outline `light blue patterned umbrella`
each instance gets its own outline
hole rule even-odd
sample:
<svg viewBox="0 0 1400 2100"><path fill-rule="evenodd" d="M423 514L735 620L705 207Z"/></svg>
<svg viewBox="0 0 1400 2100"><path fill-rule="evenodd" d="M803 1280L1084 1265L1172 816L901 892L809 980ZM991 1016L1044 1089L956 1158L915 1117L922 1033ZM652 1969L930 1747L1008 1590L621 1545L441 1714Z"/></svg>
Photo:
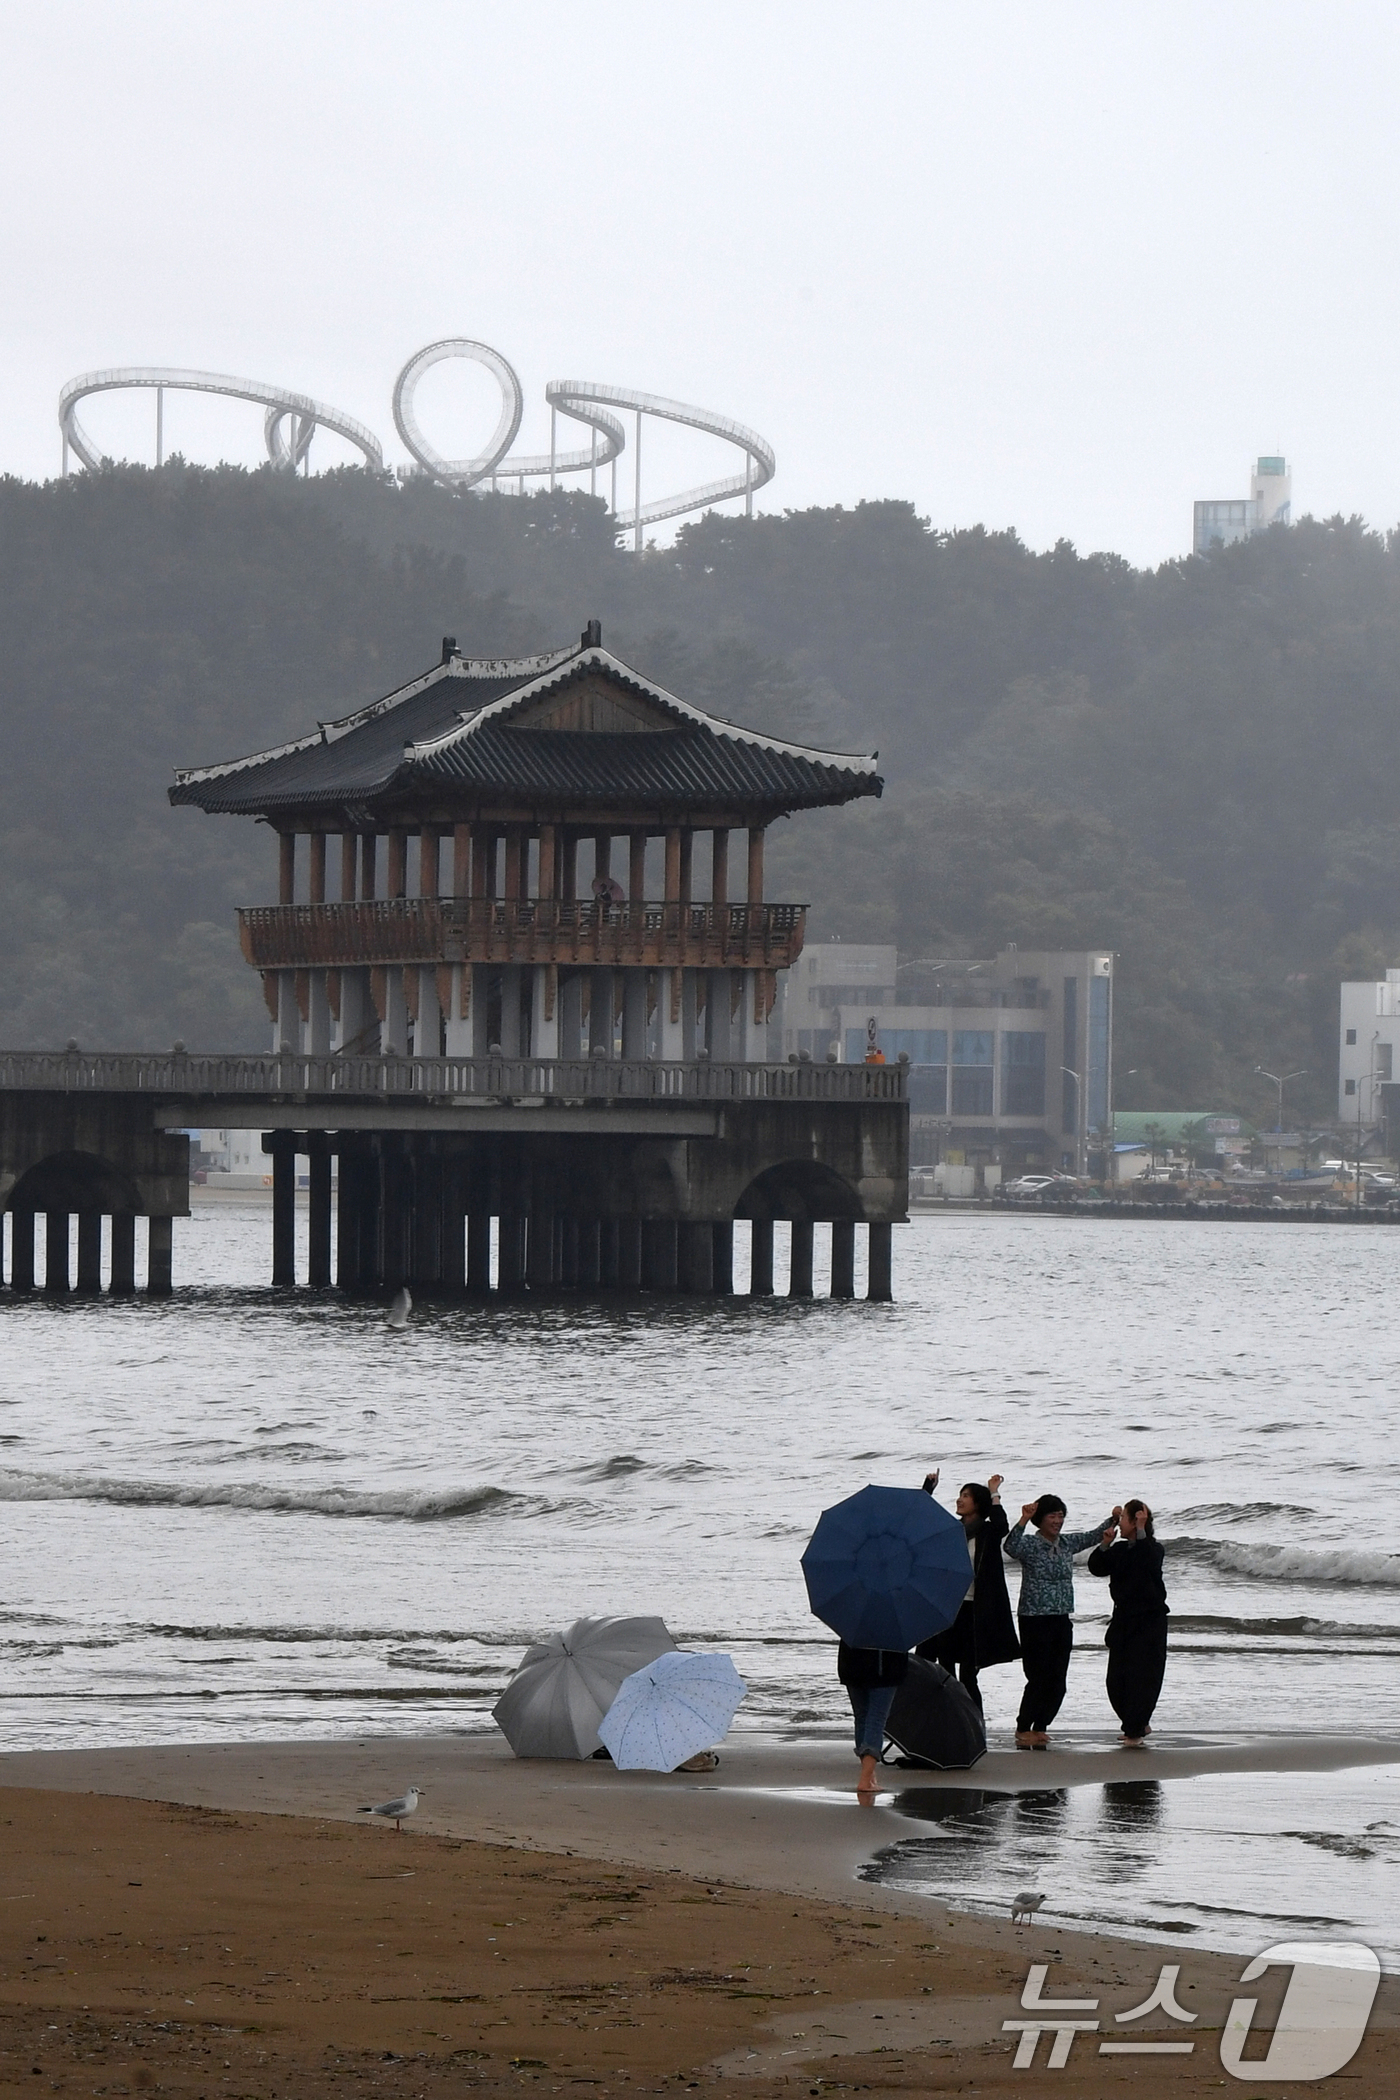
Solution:
<svg viewBox="0 0 1400 2100"><path fill-rule="evenodd" d="M625 1679L597 1731L619 1769L641 1769L671 1772L691 1757L722 1740L747 1689L728 1654L675 1652L662 1654Z"/></svg>

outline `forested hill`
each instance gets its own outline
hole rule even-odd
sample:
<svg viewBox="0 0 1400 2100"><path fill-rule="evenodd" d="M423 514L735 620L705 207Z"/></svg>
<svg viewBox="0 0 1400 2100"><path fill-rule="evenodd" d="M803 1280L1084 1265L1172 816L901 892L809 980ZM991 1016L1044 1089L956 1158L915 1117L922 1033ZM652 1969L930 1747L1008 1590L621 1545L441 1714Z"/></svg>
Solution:
<svg viewBox="0 0 1400 2100"><path fill-rule="evenodd" d="M885 801L793 820L773 841L773 892L811 900L813 936L895 938L907 956L984 954L1000 943L1108 945L1118 949L1120 1105L1268 1108L1252 1067L1309 1068L1314 1114L1326 1116L1333 1091L1336 983L1400 955L1400 814L1394 806L1400 714L1400 543L1338 518L1274 531L1215 556L1137 572L1114 556L1030 552L1011 533L938 532L897 501L751 520L711 515L640 560L616 548L603 506L582 495L465 497L346 472L310 481L175 463L45 484L0 483L0 939L7 1043L260 1046L266 1035L260 991L237 952L232 907L270 894L274 855L261 828L166 806L171 767L235 756L375 697L434 662L443 632L474 653L532 651L570 640L596 614L613 649L704 707L805 741L880 752Z"/></svg>

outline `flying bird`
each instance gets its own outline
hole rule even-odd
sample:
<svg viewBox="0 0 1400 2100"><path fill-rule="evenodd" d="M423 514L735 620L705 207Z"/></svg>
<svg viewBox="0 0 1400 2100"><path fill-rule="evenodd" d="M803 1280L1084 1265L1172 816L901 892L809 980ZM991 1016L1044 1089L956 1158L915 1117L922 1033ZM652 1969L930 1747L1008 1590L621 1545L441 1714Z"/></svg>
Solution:
<svg viewBox="0 0 1400 2100"><path fill-rule="evenodd" d="M386 1316L387 1324L391 1331L401 1331L406 1328L413 1302L409 1291L405 1285L397 1291Z"/></svg>
<svg viewBox="0 0 1400 2100"><path fill-rule="evenodd" d="M1046 1899L1044 1893L1024 1891L1015 1896L1012 1904L1011 1915L1013 1923L1019 1923L1033 1916L1043 1904Z"/></svg>
<svg viewBox="0 0 1400 2100"><path fill-rule="evenodd" d="M394 1820L396 1829L401 1828L402 1820L414 1814L418 1807L422 1789L414 1784L400 1797L376 1805L362 1807L357 1813Z"/></svg>

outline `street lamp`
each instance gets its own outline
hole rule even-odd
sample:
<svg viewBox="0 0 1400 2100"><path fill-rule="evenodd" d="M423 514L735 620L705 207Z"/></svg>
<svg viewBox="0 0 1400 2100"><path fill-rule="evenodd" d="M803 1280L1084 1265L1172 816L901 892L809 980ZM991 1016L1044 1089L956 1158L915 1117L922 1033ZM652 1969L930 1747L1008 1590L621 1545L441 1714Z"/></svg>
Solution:
<svg viewBox="0 0 1400 2100"><path fill-rule="evenodd" d="M1284 1086L1292 1080L1298 1077L1306 1076L1306 1068L1282 1076L1266 1071L1262 1066L1255 1066L1256 1075L1264 1077L1277 1087L1277 1106L1275 1132L1280 1135L1283 1131L1282 1110Z"/></svg>
<svg viewBox="0 0 1400 2100"><path fill-rule="evenodd" d="M1082 1097L1082 1083L1080 1074L1071 1068L1062 1065L1060 1070L1075 1081L1075 1102L1074 1115L1076 1176L1082 1177L1085 1171L1084 1144L1081 1107Z"/></svg>
<svg viewBox="0 0 1400 2100"><path fill-rule="evenodd" d="M1358 1083L1357 1096L1357 1115L1355 1207L1358 1212L1362 1209L1362 1157L1363 1147L1362 1124L1362 1108L1363 1096ZM1379 1036L1379 1031L1375 1031L1372 1036L1369 1062L1371 1068L1367 1075L1367 1093L1365 1097L1368 1106L1373 1109L1375 1084L1377 1076L1375 1068L1375 1049Z"/></svg>

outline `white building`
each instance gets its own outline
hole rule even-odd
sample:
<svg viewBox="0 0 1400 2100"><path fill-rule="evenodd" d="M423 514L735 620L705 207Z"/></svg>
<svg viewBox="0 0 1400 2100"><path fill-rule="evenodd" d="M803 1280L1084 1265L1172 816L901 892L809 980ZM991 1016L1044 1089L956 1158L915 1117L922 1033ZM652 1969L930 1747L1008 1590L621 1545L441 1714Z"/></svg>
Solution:
<svg viewBox="0 0 1400 2100"><path fill-rule="evenodd" d="M903 1054L910 1061L910 1165L961 1164L1086 1169L1089 1153L1112 1139L1112 955L1105 953L1004 951L983 961L899 962L894 947L835 942L806 945L787 980L781 1021L782 1054L859 1063L873 1047L890 1063Z"/></svg>
<svg viewBox="0 0 1400 2100"><path fill-rule="evenodd" d="M1252 473L1249 499L1197 501L1194 506L1193 531L1193 553L1207 553L1213 545L1229 545L1275 523L1291 522L1291 475L1284 457L1260 456Z"/></svg>
<svg viewBox="0 0 1400 2100"><path fill-rule="evenodd" d="M1342 1123L1370 1125L1381 1121L1382 1109L1381 1087L1393 1079L1394 1046L1400 1035L1400 969L1388 969L1382 982L1344 982L1340 985L1338 1115Z"/></svg>

